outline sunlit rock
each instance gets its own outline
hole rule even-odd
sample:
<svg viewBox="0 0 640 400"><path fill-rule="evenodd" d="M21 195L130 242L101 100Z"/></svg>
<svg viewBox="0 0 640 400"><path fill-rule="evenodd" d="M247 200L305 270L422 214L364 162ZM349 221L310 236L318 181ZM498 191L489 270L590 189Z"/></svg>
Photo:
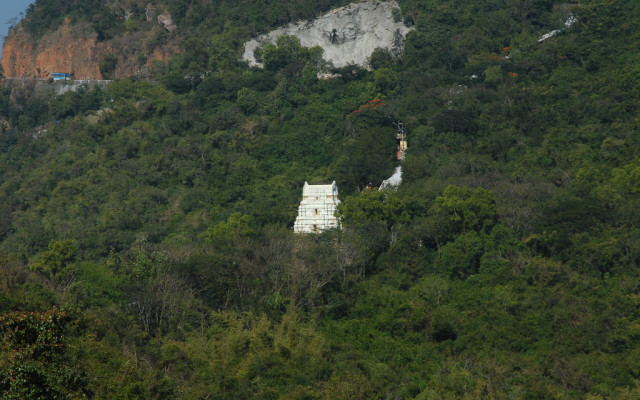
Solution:
<svg viewBox="0 0 640 400"><path fill-rule="evenodd" d="M245 43L243 58L251 66L262 66L261 62L255 58L254 51L266 43L276 43L277 38L286 35L296 36L300 41L302 46L308 47L319 46L324 50L323 59L332 63L334 67L342 67L352 64L363 66L376 48L388 49L392 54L399 55L402 51L406 35L412 29L407 27L399 19L400 11L397 1L382 2L374 1L364 1L336 9L316 19L297 22L285 26Z"/></svg>

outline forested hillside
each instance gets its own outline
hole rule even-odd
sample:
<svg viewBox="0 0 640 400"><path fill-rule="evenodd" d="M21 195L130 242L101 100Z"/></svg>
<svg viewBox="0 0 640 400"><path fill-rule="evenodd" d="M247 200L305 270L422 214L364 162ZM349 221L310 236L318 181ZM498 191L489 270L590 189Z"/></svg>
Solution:
<svg viewBox="0 0 640 400"><path fill-rule="evenodd" d="M396 17L412 28L401 56L375 51L367 69L354 66L329 71L318 53L288 36L263 51L264 69L250 68L240 60L242 43L283 23L316 16L346 1L240 1L170 0L163 2L184 29L183 53L154 68L152 80L122 79L107 88L42 98L26 90L0 90L0 397L4 399L55 398L326 399L640 399L640 149L638 107L640 80L640 2L617 0L582 0L572 3L549 0L402 0ZM76 21L91 21L115 34L126 25L113 10L145 6L136 1L40 0L27 13L23 26L37 36L55 28L66 15ZM304 183L333 182L340 188L342 230L299 236L291 231ZM402 164L403 182L395 191L374 189L396 168L396 126L399 121L407 128L409 150ZM318 80L318 71L340 74L338 78Z"/></svg>

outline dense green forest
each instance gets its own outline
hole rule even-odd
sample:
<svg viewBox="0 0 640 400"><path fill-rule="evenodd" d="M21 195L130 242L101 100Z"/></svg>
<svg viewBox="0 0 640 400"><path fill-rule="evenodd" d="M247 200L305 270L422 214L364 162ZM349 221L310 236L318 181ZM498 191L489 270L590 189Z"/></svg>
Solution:
<svg viewBox="0 0 640 400"><path fill-rule="evenodd" d="M318 80L317 72L325 67L317 52L288 37L265 51L265 69L251 69L238 60L243 41L283 23L320 14L345 1L171 0L163 2L185 29L182 54L155 68L153 81L119 80L102 90L83 90L45 99L27 90L0 89L0 393L2 399L131 398L250 399L640 399L640 117L640 2L619 0L579 0L572 3L550 0L400 0L403 23L414 27L400 56L377 50L366 69L352 66L337 71L339 79ZM46 34L66 17L90 22L105 39L128 28L117 7L143 11L146 1L36 0L22 23L34 35ZM340 186L342 230L300 236L291 231L305 182L332 182ZM394 121L407 127L409 148L398 190L375 190L397 167ZM558 29L556 36L540 42L542 34Z"/></svg>

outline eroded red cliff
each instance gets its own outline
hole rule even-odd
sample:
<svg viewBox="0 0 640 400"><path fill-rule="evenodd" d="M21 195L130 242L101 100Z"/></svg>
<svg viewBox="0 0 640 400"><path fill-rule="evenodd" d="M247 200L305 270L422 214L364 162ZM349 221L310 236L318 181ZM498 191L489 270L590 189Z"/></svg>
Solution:
<svg viewBox="0 0 640 400"><path fill-rule="evenodd" d="M71 73L74 79L104 79L100 71L100 61L106 53L112 53L117 59L113 78L117 79L133 76L145 77L151 63L155 60L165 61L172 55L180 51L178 46L170 42L161 47L149 48L148 42L162 27L158 26L147 32L138 31L126 33L109 41L99 41L97 33L86 24L72 24L67 20L57 29L36 40L19 25L13 28L4 40L1 64L7 77L49 78L53 72L64 72Z"/></svg>

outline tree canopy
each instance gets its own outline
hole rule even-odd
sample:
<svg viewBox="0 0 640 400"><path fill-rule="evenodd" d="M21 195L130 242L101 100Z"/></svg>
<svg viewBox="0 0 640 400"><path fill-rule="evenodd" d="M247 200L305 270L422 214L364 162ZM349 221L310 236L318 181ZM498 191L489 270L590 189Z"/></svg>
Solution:
<svg viewBox="0 0 640 400"><path fill-rule="evenodd" d="M321 49L305 47L290 36L260 50L266 68L250 68L238 59L243 41L278 25L318 15L345 1L238 1L171 0L156 3L172 13L183 30L182 53L154 68L152 80L124 79L111 83L106 90L82 90L46 97L27 87L0 90L0 398L388 399L631 399L640 396L640 332L638 327L640 258L638 99L639 2L615 0L543 1L401 0L394 18L412 27L401 55L377 50L366 66L330 70L337 77L319 80ZM132 10L143 25L144 3L130 0L108 2L39 0L27 11L24 27L35 35L49 32L67 16L74 23L89 23L106 41L128 27L118 10ZM291 231L305 182L333 182L339 186L341 229L299 236ZM402 165L402 184L395 190L376 189L397 168L397 124L406 127L408 150Z"/></svg>

